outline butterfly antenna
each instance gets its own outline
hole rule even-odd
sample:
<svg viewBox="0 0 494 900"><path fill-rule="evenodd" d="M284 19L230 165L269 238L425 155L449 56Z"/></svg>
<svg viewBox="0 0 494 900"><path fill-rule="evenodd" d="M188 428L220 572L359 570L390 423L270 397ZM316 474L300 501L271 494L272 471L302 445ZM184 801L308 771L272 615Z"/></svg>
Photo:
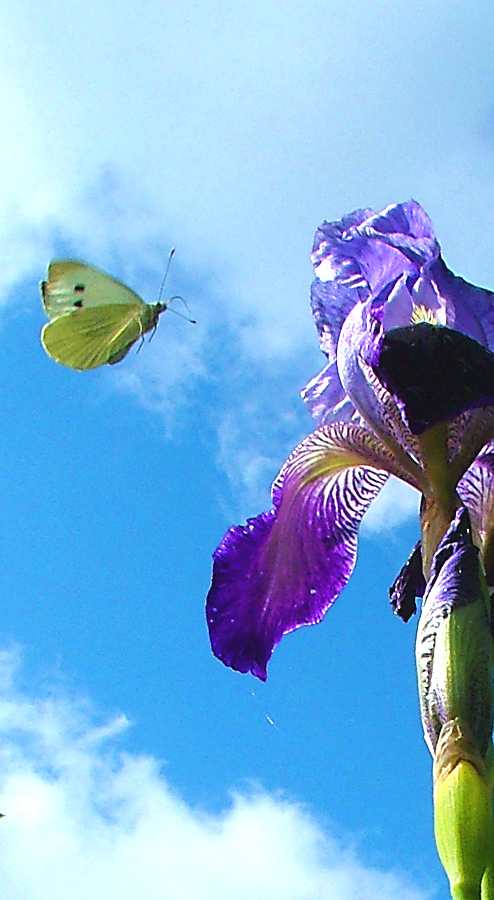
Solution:
<svg viewBox="0 0 494 900"><path fill-rule="evenodd" d="M170 249L166 270L161 285L158 298L158 304L162 305L163 310L170 308L172 312L173 312L192 324L196 324L196 321L191 316L189 308L184 298L180 295L175 295L168 300L163 302L161 300L164 288L167 278L172 258L175 252L175 248ZM187 316L177 310L170 307L171 302L178 299L181 300L185 307L189 315Z"/></svg>
<svg viewBox="0 0 494 900"><path fill-rule="evenodd" d="M172 258L175 252L175 248L172 248L169 253L169 255L165 273L160 287L158 299L158 303L160 303L164 288L167 278L169 271Z"/></svg>
<svg viewBox="0 0 494 900"><path fill-rule="evenodd" d="M180 295L173 295L167 303L167 308L171 311L183 318L187 321L192 324L197 324L195 320L191 316L190 310L184 298ZM170 305L173 300L181 300L185 307L189 315L187 316L175 309L170 306Z"/></svg>

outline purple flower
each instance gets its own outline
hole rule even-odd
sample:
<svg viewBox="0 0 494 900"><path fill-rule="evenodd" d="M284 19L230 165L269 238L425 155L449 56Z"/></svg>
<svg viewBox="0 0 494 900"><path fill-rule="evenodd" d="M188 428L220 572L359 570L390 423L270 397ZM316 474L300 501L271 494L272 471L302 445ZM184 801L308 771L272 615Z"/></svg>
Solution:
<svg viewBox="0 0 494 900"><path fill-rule="evenodd" d="M316 275L311 292L312 308L327 366L304 388L303 397L320 426L293 451L273 485L273 509L229 530L215 552L212 584L207 601L207 616L213 651L225 664L265 680L267 663L282 635L302 625L319 622L350 576L356 560L358 528L365 512L392 473L422 493L422 564L427 575L434 552L463 498L485 551L493 542L492 511L483 488L494 479L494 449L483 449L494 437L494 293L473 286L452 274L444 263L428 216L416 202L411 201L376 212L359 209L339 222L324 223L316 234L312 256ZM406 620L413 612L414 596L423 593L424 583L416 554L394 583L393 604Z"/></svg>

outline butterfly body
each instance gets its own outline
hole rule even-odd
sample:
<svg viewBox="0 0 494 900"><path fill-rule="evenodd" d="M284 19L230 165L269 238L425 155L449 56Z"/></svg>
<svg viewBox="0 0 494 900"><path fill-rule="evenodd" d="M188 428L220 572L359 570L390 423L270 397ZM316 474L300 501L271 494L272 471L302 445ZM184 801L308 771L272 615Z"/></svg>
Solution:
<svg viewBox="0 0 494 900"><path fill-rule="evenodd" d="M148 305L134 291L104 272L76 261L53 261L48 267L47 280L41 283L42 300L44 309L51 321L42 328L41 339L44 349L57 362L78 370L92 369L105 364L114 364L121 361L136 342L157 326L159 315L167 309L168 303L162 302Z"/></svg>

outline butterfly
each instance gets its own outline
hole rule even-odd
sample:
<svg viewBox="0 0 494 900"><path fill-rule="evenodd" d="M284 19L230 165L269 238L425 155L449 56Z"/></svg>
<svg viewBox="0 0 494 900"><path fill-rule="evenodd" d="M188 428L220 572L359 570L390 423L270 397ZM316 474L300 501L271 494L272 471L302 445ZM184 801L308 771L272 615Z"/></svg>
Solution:
<svg viewBox="0 0 494 900"><path fill-rule="evenodd" d="M125 285L104 272L80 262L71 260L57 260L49 263L46 281L40 282L43 307L50 320L42 329L41 342L48 355L57 362L77 370L93 369L108 363L112 365L123 360L133 345L147 333L156 328L159 317L168 307L170 300L149 305L144 302L139 295Z"/></svg>

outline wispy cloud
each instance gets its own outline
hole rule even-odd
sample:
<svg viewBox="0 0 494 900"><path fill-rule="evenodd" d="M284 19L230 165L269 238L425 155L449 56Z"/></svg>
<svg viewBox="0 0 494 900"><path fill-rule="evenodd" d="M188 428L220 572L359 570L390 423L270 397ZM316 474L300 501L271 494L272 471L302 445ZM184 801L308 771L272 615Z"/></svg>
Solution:
<svg viewBox="0 0 494 900"><path fill-rule="evenodd" d="M217 394L219 466L230 476L238 446L244 474L236 477L248 508L256 504L251 485L302 436L298 420L280 441L265 423L299 402L297 367L309 378L320 366L307 298L311 274L308 255L313 232L323 218L337 218L359 205L381 206L414 194L434 217L449 263L474 281L494 279L490 250L494 160L491 137L484 125L490 106L491 49L484 38L493 15L490 4L440 4L433 10L381 0L382 16L367 4L334 2L321 39L321 9L318 3L231 4L218 20L213 0L200 0L187 14L173 3L117 1L110 11L93 0L87 1L83 23L74 4L49 1L38 11L21 2L0 11L0 26L8 51L0 83L0 110L7 138L0 151L0 299L16 282L31 279L33 303L48 256L64 251L112 271L152 302L170 245L176 244L182 282L176 288L190 301L200 325L183 333L163 323L152 347L114 374L119 385L163 417L168 429L202 387L214 394L224 346L235 347L236 371L262 385L259 433L253 435L248 392ZM84 46L84 74L67 66L67 55ZM462 35L461 44L442 39L448 31ZM439 105L426 100L438 96L447 99Z"/></svg>
<svg viewBox="0 0 494 900"><path fill-rule="evenodd" d="M418 522L418 514L420 495L416 490L393 476L391 476L378 496L371 505L362 522L362 530L365 535L383 531L388 531L414 519Z"/></svg>
<svg viewBox="0 0 494 900"><path fill-rule="evenodd" d="M7 815L0 823L2 900L52 900L56 897L134 900L137 896L157 900L247 900L256 897L260 900L424 900L429 894L412 884L404 872L387 872L367 866L350 843L335 837L303 807L279 795L267 793L260 788L234 792L223 810L215 814L190 807L163 776L157 759L125 753L122 749L122 733L129 724L123 715L102 724L96 722L89 703L56 693L35 696L19 688L19 652L0 652L0 809Z"/></svg>
<svg viewBox="0 0 494 900"><path fill-rule="evenodd" d="M218 20L211 0L196 3L189 15L171 3L116 2L110 11L89 0L83 25L73 4L65 3L63 12L50 0L39 14L21 3L0 12L0 27L9 49L0 86L0 108L7 138L1 151L0 198L9 221L11 206L29 227L54 225L64 237L77 237L101 263L105 247L111 255L124 230L138 241L130 252L138 260L141 240L157 233L180 246L188 273L211 267L218 276L226 303L233 308L249 354L289 355L296 346L313 341L312 327L304 304L311 273L307 258L313 231L323 217L338 217L357 205L380 205L416 194L438 221L451 215L464 244L476 247L475 235L464 235L471 208L492 206L492 140L480 128L490 109L490 48L482 38L493 15L489 3L448 5L425 11L383 0L378 17L367 4L335 2L322 39L318 41L321 12L317 3L260 4L232 4ZM95 228L90 206L103 172L115 173L118 187L111 202L106 193L106 214L119 209L110 229ZM84 45L84 76L67 70L67 49ZM455 180L456 158L469 173L467 193L447 189ZM460 45L442 39L447 28L463 37ZM448 99L439 105L425 102L433 95ZM470 79L465 77L474 56L477 69Z"/></svg>

